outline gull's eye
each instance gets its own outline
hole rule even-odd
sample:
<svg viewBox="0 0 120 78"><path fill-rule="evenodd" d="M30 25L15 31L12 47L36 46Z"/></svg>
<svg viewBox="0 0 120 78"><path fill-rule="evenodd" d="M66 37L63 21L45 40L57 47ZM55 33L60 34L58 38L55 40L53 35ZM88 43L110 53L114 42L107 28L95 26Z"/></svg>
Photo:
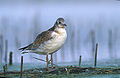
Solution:
<svg viewBox="0 0 120 78"><path fill-rule="evenodd" d="M61 24L61 22L58 23Z"/></svg>

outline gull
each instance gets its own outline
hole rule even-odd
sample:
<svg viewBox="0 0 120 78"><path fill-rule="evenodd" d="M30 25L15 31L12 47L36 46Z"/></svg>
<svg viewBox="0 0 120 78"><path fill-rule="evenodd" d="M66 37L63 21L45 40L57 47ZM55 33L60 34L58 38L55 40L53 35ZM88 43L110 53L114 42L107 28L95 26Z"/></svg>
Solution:
<svg viewBox="0 0 120 78"><path fill-rule="evenodd" d="M64 44L66 40L67 36L66 28L65 30L66 24L64 23L64 19L62 18L58 18L53 26L54 27L52 27L46 31L43 32L39 34L36 38L33 43L29 44L29 45L19 49L20 50L22 51L22 54L27 53L35 53L41 55L46 55L47 67L48 71L49 70L48 61L48 55L51 55L51 68L53 68L53 59L52 57L53 53L57 52Z"/></svg>

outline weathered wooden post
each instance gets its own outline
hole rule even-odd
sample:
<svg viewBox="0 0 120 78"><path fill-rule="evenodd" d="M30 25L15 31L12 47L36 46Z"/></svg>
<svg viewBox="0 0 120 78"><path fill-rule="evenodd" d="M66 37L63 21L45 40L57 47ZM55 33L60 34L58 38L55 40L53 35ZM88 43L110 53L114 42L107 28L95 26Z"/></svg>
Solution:
<svg viewBox="0 0 120 78"><path fill-rule="evenodd" d="M23 56L21 56L21 69L20 74L20 78L22 78L23 68Z"/></svg>
<svg viewBox="0 0 120 78"><path fill-rule="evenodd" d="M96 47L95 56L95 60L94 67L96 67L97 61L97 55L98 43L96 43Z"/></svg>
<svg viewBox="0 0 120 78"><path fill-rule="evenodd" d="M9 55L9 65L12 65L12 53L13 55L12 50Z"/></svg>
<svg viewBox="0 0 120 78"><path fill-rule="evenodd" d="M80 55L79 62L79 68L81 64L81 57Z"/></svg>

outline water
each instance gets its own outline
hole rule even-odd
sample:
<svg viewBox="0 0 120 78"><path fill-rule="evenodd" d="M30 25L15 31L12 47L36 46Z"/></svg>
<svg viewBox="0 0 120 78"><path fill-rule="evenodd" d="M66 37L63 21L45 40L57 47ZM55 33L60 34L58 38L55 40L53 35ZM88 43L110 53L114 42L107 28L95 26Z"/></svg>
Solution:
<svg viewBox="0 0 120 78"><path fill-rule="evenodd" d="M99 68L120 68L120 64L119 59L115 59L117 60L109 60L99 61L98 59L97 63L98 61L97 66ZM41 68L45 68L46 67L46 63L44 62L41 63L40 61L39 63L37 62L35 63L24 63L23 66L24 71L25 70L30 69ZM75 62L61 62L56 64L56 65L61 66L78 66L79 64L79 62L77 61ZM12 70L19 71L20 71L20 63L14 63L12 66L8 65L8 71L14 71ZM81 66L82 67L94 67L94 62L92 61L82 61ZM0 71L2 71L1 68Z"/></svg>
<svg viewBox="0 0 120 78"><path fill-rule="evenodd" d="M54 74L50 75L52 74L46 75L41 76L45 78L49 77L53 77L52 78L56 77L69 78L67 77L72 78L74 77L75 78L80 78L78 77L83 78L119 78L120 76L120 74L115 73L117 74L95 74L94 72L94 74L91 72L82 72L84 73L74 74L60 74L58 75ZM112 68L112 69L116 68L120 68L120 64L119 59L115 59L117 60L110 60L98 61L97 66L99 68ZM40 64L42 63L24 63L23 66L23 70L32 69L38 69L42 67L44 67L42 68L46 67L46 63L42 64L44 63ZM11 65L13 66L8 66L8 69L6 70L11 71L20 71L20 64L18 63L16 64ZM78 62L65 62L63 63L57 63L58 66L71 66L71 64L74 68L74 66L78 66ZM81 67L94 67L92 61L83 61L81 65ZM18 76L17 76L13 78L18 78ZM1 69L0 71L2 71ZM26 76L25 78L27 78ZM31 76L30 78L32 78Z"/></svg>

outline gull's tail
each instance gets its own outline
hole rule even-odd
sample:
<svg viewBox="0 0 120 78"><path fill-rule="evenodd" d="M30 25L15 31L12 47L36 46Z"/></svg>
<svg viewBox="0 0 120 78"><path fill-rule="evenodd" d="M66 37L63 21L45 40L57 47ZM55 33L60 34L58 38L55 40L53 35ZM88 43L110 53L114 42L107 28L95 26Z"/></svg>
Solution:
<svg viewBox="0 0 120 78"><path fill-rule="evenodd" d="M33 43L32 45L32 43L30 44L29 45L19 49L20 50L22 51L27 50L31 50L32 48Z"/></svg>

